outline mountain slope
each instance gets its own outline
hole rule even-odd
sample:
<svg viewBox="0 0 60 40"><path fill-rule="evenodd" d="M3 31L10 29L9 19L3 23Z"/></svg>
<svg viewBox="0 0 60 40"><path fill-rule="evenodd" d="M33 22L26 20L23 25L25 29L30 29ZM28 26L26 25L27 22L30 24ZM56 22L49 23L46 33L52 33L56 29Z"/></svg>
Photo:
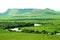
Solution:
<svg viewBox="0 0 60 40"><path fill-rule="evenodd" d="M6 18L4 17L8 18L16 19L20 19L24 18L22 19L26 18L24 19L29 18L59 18L60 16L60 12L58 12L47 8L45 9L8 9L7 12L3 13L0 14L0 15L3 19L3 17Z"/></svg>

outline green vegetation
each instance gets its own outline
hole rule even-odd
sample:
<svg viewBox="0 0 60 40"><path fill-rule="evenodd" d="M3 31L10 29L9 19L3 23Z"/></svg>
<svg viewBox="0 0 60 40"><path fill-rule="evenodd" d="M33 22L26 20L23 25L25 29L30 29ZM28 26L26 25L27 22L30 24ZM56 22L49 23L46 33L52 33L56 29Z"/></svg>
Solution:
<svg viewBox="0 0 60 40"><path fill-rule="evenodd" d="M24 27L20 29L23 29L34 30L36 31L37 30L41 32L42 30L46 30L47 32L51 32L55 31L55 30L60 32L60 26L56 25L42 25L44 26L36 27Z"/></svg>
<svg viewBox="0 0 60 40"><path fill-rule="evenodd" d="M54 35L41 34L39 34L27 33L16 32L12 32L1 30L0 31L0 40L60 40L60 36Z"/></svg>
<svg viewBox="0 0 60 40"><path fill-rule="evenodd" d="M1 13L0 15L0 19L34 19L47 18L60 19L60 12L58 11L53 10L48 8L44 9L8 9L5 13Z"/></svg>
<svg viewBox="0 0 60 40"><path fill-rule="evenodd" d="M60 35L51 35L45 34L47 30L47 33L51 32L49 33L54 32L60 32L60 12L59 11L55 11L47 8L45 9L10 9L6 11L8 12L2 13L0 15L0 40L60 40ZM21 31L22 30L24 31L22 32L14 32L6 30L4 29L15 28L16 27L19 27ZM38 27L34 27L34 24L40 24L42 25ZM38 33L41 32L42 32L42 34ZM26 34L26 32L27 32L27 33Z"/></svg>

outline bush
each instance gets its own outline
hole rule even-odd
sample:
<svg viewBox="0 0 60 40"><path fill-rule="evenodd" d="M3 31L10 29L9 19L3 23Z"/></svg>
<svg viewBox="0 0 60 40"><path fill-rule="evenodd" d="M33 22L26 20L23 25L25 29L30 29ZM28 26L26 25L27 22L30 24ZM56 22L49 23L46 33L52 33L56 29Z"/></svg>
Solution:
<svg viewBox="0 0 60 40"><path fill-rule="evenodd" d="M58 31L54 31L54 34L59 33Z"/></svg>
<svg viewBox="0 0 60 40"><path fill-rule="evenodd" d="M52 33L51 31L51 35L54 35L53 31Z"/></svg>
<svg viewBox="0 0 60 40"><path fill-rule="evenodd" d="M34 33L34 30L23 29L22 32L29 33Z"/></svg>
<svg viewBox="0 0 60 40"><path fill-rule="evenodd" d="M34 30L29 30L29 33L34 33Z"/></svg>
<svg viewBox="0 0 60 40"><path fill-rule="evenodd" d="M20 32L29 32L29 30L25 29L24 29Z"/></svg>
<svg viewBox="0 0 60 40"><path fill-rule="evenodd" d="M44 30L40 32L43 34L48 34L48 32Z"/></svg>
<svg viewBox="0 0 60 40"><path fill-rule="evenodd" d="M42 33L38 31L34 32L39 34Z"/></svg>

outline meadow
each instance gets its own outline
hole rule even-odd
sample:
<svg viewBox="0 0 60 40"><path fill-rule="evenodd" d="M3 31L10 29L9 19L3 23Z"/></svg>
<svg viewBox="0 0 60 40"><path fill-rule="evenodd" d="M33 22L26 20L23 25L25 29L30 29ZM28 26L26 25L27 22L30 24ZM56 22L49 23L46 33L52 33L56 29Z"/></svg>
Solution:
<svg viewBox="0 0 60 40"><path fill-rule="evenodd" d="M54 35L41 34L39 34L27 33L17 32L13 32L2 30L0 30L0 40L60 40L60 36Z"/></svg>
<svg viewBox="0 0 60 40"><path fill-rule="evenodd" d="M23 27L19 26L19 27L22 31L23 29L34 30L34 31L37 31L38 30L40 33L42 30L46 30L47 32L54 32L55 30L60 32L60 20L18 20L17 22L16 20L13 21L13 20L7 21L5 20L3 21L3 20L0 20L1 22L0 22L0 40L60 40L60 35L36 34L36 33L25 33L25 32L12 32L12 31L6 31L6 30L1 29L2 28L6 27L7 25L14 25L17 26L19 24L20 25L20 22L26 22L26 23L43 23L42 26L39 26L39 27L29 26L29 27L28 26L25 26L25 27L23 26ZM17 23L19 23L17 24ZM12 26L12 27L14 27ZM17 25L16 24L17 24ZM4 26L3 26L4 25Z"/></svg>

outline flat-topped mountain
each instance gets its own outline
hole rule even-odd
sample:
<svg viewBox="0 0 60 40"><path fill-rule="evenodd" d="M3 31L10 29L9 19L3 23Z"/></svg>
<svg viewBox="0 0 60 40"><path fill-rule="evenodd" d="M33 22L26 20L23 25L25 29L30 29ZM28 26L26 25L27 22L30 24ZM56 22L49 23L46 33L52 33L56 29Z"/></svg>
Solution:
<svg viewBox="0 0 60 40"><path fill-rule="evenodd" d="M13 19L17 18L19 19L22 18L59 18L60 16L60 12L52 10L52 9L47 8L45 9L9 9L4 13L0 13L0 17L2 18L6 18L4 17L9 18L15 18Z"/></svg>

